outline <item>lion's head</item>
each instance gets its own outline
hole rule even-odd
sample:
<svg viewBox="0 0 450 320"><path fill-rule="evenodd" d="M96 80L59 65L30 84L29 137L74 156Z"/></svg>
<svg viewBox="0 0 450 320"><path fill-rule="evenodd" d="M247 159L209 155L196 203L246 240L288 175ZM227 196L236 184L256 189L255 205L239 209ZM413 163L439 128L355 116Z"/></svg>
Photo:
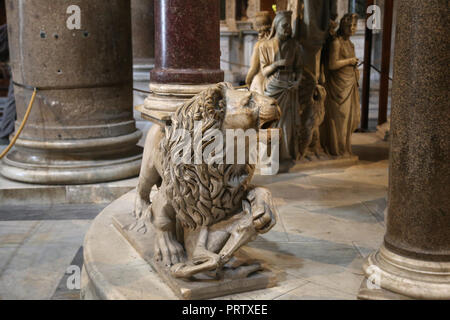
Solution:
<svg viewBox="0 0 450 320"><path fill-rule="evenodd" d="M230 83L220 83L210 87L197 95L178 108L171 118L171 125L166 127L165 137L160 144L165 155L163 159L164 180L166 184L166 194L177 214L177 218L185 228L195 228L199 226L210 225L217 222L241 209L243 200L246 195L248 186L254 171L254 165L246 164L204 163L196 164L194 160L194 154L197 148L202 153L215 137L208 136L209 131L215 129L223 133L227 129L257 130L269 128L278 121L281 115L281 111L274 99L260 95L254 92L234 90ZM180 146L185 142L186 133L190 135L194 141L192 150L188 157L193 161L190 163L175 161L173 155L180 150ZM195 136L200 130L204 138L199 144L195 144ZM200 120L201 127L196 126Z"/></svg>

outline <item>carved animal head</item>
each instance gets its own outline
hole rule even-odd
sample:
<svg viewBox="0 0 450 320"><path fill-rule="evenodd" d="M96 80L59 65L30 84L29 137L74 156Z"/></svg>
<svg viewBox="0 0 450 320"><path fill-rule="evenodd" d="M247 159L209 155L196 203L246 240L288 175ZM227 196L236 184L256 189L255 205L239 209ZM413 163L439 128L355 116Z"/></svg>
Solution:
<svg viewBox="0 0 450 320"><path fill-rule="evenodd" d="M223 125L223 129L244 129L242 130L253 129L258 130L271 128L279 119L281 115L281 111L275 99L249 91L243 91L227 89L224 96L226 106L226 110Z"/></svg>
<svg viewBox="0 0 450 320"><path fill-rule="evenodd" d="M203 137L209 137L208 132L213 129L223 133L227 129L257 130L268 128L279 120L281 113L280 109L275 100L252 92L234 90L230 83L219 83L203 91L178 108L172 116L171 126L167 127L165 136L161 143L163 154L163 178L166 182L166 195L177 213L177 218L184 228L193 228L204 225L211 225L240 210L254 171L254 165L247 164L230 164L217 162L206 163L202 160L200 164L194 162L176 162L173 156L173 150L180 150L179 146L183 144L186 135L190 135L194 143L188 158L193 159L199 150L201 154L212 143L210 138L204 139L201 144L195 143L195 136L200 130ZM225 151L226 138L223 142ZM196 127L200 121L201 127ZM180 130L185 133L179 135Z"/></svg>

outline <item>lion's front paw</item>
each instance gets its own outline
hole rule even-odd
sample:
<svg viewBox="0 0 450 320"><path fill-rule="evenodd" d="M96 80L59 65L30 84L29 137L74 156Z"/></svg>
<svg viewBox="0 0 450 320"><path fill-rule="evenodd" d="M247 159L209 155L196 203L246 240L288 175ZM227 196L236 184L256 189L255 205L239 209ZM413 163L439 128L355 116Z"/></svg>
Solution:
<svg viewBox="0 0 450 320"><path fill-rule="evenodd" d="M135 199L134 212L134 216L137 218L141 218L149 206L150 204L150 202L145 199L138 194L137 193Z"/></svg>
<svg viewBox="0 0 450 320"><path fill-rule="evenodd" d="M185 262L186 258L184 249L181 244L177 241L172 233L164 231L157 231L155 235L155 260L163 262L166 266L170 266L178 263Z"/></svg>
<svg viewBox="0 0 450 320"><path fill-rule="evenodd" d="M255 228L255 230L259 233L265 233L269 231L276 223L276 221L274 213L269 205L265 204L264 205L258 206L254 208L253 209L252 214L253 212L253 224Z"/></svg>
<svg viewBox="0 0 450 320"><path fill-rule="evenodd" d="M253 190L254 194L253 195L254 197L251 201L251 210L253 222L253 226L258 233L265 233L269 231L276 223L276 214L275 209L272 202L272 197L270 191L264 188L257 188Z"/></svg>

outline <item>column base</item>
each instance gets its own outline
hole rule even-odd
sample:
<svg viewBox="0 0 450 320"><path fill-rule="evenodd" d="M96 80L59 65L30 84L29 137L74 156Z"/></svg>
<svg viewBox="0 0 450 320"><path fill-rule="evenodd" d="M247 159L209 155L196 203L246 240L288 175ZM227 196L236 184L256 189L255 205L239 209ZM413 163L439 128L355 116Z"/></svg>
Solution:
<svg viewBox="0 0 450 320"><path fill-rule="evenodd" d="M187 84L170 84L150 83L150 90L153 92L145 99L143 107L139 109L142 113L144 118L145 114L151 115L149 117L154 117L155 113L159 117L170 116L177 108L197 94L214 84L203 84L199 85Z"/></svg>
<svg viewBox="0 0 450 320"><path fill-rule="evenodd" d="M450 299L450 262L434 262L418 260L404 257L392 252L382 245L379 250L369 256L364 263L363 267L366 277L363 281L358 296L359 299L371 299L375 300L390 299Z"/></svg>
<svg viewBox="0 0 450 320"><path fill-rule="evenodd" d="M2 161L0 168L0 174L9 179L22 182L40 184L60 184L67 185L96 183L119 180L139 175L142 156L142 148L135 146L142 134L139 130L130 134L117 137L90 139L51 141L36 141L19 139L15 147Z"/></svg>

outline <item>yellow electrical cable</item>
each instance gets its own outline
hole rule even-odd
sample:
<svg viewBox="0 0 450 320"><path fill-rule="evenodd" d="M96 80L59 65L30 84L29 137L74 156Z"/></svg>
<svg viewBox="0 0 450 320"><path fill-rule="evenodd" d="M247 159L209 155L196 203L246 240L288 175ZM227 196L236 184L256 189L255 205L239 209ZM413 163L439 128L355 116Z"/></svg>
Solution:
<svg viewBox="0 0 450 320"><path fill-rule="evenodd" d="M16 141L21 133L26 123L31 111L34 101L36 96L37 90L35 87L29 104L22 122L17 132L6 149L1 153L0 158L1 159L7 154L14 145Z"/></svg>

